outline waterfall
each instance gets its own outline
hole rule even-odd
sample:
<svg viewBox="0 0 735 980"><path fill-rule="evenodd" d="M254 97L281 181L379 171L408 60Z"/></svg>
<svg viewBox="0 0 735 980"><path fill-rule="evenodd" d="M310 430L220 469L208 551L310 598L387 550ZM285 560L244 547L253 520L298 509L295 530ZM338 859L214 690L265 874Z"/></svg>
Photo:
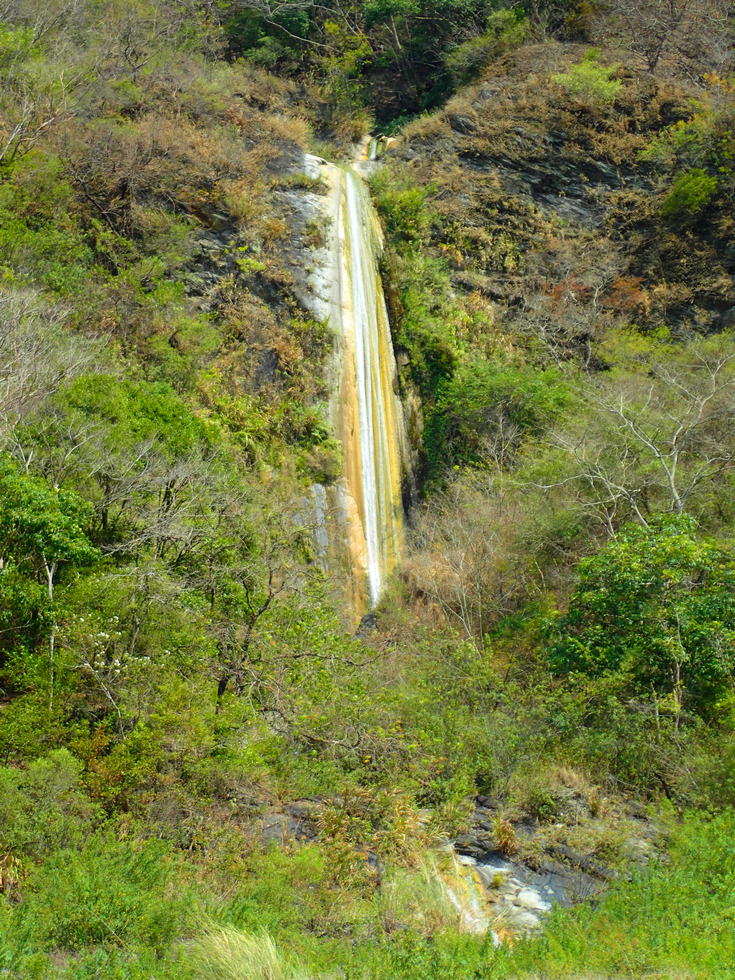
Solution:
<svg viewBox="0 0 735 980"><path fill-rule="evenodd" d="M364 559L370 608L376 604L400 553L403 525L398 417L400 409L394 389L396 371L386 307L378 267L379 250L382 244L378 222L364 183L355 170L346 170L343 177L342 228L341 240L345 260L342 265L340 320L339 328L343 335L351 334L344 350L354 350L354 356L343 363L343 383L348 392L354 388L357 395L357 417L342 425L342 445L346 464L348 455L360 464L356 467L348 465L352 478L346 489L357 500L364 538ZM354 485L359 470L359 486Z"/></svg>
<svg viewBox="0 0 735 980"><path fill-rule="evenodd" d="M323 205L329 219L330 237L320 267L311 278L325 299L334 339L334 361L331 372L330 422L342 449L342 474L336 485L329 488L326 526L332 563L346 572L348 603L357 619L376 605L401 554L404 530L401 482L407 467L402 407L397 392L397 375L387 311L379 270L383 234L366 186L356 166L343 168L312 157L318 164L321 176L328 181L329 193Z"/></svg>

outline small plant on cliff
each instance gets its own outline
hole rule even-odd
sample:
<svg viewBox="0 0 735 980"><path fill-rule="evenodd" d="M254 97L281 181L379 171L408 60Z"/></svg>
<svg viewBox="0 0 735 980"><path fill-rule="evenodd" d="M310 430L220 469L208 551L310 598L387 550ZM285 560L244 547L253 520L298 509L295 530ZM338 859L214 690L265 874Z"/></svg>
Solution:
<svg viewBox="0 0 735 980"><path fill-rule="evenodd" d="M600 50L593 48L587 51L582 61L572 66L568 72L554 75L553 80L564 88L568 94L579 101L599 105L613 102L622 87L622 82L612 77L618 66L606 66L599 63Z"/></svg>
<svg viewBox="0 0 735 980"><path fill-rule="evenodd" d="M672 187L662 206L662 213L669 218L694 215L702 211L710 202L717 192L718 186L718 178L708 174L701 168L694 168L678 176L673 183Z"/></svg>
<svg viewBox="0 0 735 980"><path fill-rule="evenodd" d="M512 823L504 817L498 817L494 822L494 831L498 848L503 855L511 856L517 853L520 846Z"/></svg>

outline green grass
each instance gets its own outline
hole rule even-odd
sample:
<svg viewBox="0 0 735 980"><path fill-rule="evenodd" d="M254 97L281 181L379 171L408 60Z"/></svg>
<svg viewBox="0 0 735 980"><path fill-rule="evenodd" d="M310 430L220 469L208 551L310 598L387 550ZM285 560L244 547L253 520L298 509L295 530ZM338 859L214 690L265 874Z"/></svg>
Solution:
<svg viewBox="0 0 735 980"><path fill-rule="evenodd" d="M665 814L659 818L669 837L667 859L615 885L598 904L554 912L543 937L496 951L490 939L459 934L438 893L430 861L413 873L387 863L381 885L364 861L342 860L347 839L283 850L244 849L241 836L201 836L201 850L186 853L149 838L154 826L124 822L88 831L101 817L87 806L74 769L59 755L55 769L35 767L16 778L7 770L4 786L3 862L0 866L0 977L84 979L93 977L209 980L344 976L348 980L421 980L449 976L461 980L528 978L687 978L693 980L730 980L735 974L735 810L713 816L695 813L678 822ZM31 857L20 850L18 835L35 837L29 807L43 806L54 818L55 833L47 835ZM19 779L29 791L43 790L49 799L25 805L15 791Z"/></svg>

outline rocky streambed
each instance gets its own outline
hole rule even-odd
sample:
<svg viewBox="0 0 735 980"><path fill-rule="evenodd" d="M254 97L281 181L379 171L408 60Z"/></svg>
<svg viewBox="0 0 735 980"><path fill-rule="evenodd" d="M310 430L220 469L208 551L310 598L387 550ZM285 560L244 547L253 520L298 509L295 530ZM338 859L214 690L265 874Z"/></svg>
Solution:
<svg viewBox="0 0 735 980"><path fill-rule="evenodd" d="M527 816L518 816L502 801L482 796L477 797L468 830L452 841L458 871L482 897L484 916L477 916L476 898L470 900L463 927L476 932L492 930L498 941L539 931L554 905L568 906L595 899L615 880L629 875L656 855L657 827L641 807L627 801L589 800L585 791L568 786L560 801L556 819L531 819Z"/></svg>
<svg viewBox="0 0 735 980"><path fill-rule="evenodd" d="M455 908L461 930L479 934L491 933L497 944L539 932L554 906L568 906L596 900L613 882L632 873L657 855L658 829L642 807L628 800L599 798L595 789L569 778L570 785L557 784L556 812L534 817L509 801L485 796L476 797L466 830L434 851L438 859L429 863L441 880L449 902ZM329 843L324 834L322 816L325 808L335 806L336 800L314 799L297 801L260 812L258 837L265 844L284 846L306 842ZM380 887L386 870L367 844L364 853ZM427 826L432 815L425 813Z"/></svg>
<svg viewBox="0 0 735 980"><path fill-rule="evenodd" d="M478 932L492 931L498 942L521 935L530 935L540 930L546 917L554 905L569 906L588 899L605 889L604 882L556 862L549 862L537 869L495 853L479 859L466 855L458 855L456 860L462 875L472 877L479 888L481 903L470 903L470 914L462 914L462 924L467 931Z"/></svg>

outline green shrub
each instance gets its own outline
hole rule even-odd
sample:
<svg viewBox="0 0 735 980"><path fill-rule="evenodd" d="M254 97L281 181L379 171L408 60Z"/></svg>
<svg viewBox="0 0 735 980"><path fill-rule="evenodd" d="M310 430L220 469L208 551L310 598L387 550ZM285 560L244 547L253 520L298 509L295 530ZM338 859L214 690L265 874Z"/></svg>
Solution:
<svg viewBox="0 0 735 980"><path fill-rule="evenodd" d="M525 437L540 431L544 423L562 407L568 398L566 386L556 370L538 371L474 358L463 363L454 376L439 385L435 406L427 414L425 437L430 476L438 476L449 467L460 465L484 465L488 450L497 439L503 440L505 456L509 457Z"/></svg>
<svg viewBox="0 0 735 980"><path fill-rule="evenodd" d="M516 11L500 10L490 14L487 21L487 28L485 33L460 44L450 50L446 58L446 67L457 86L466 84L479 75L486 66L506 52L522 44L528 36L528 22L517 15Z"/></svg>
<svg viewBox="0 0 735 980"><path fill-rule="evenodd" d="M373 178L371 184L379 214L383 220L387 236L392 243L419 243L427 241L437 217L427 202L433 187L404 186L396 181L387 169L377 173Z"/></svg>
<svg viewBox="0 0 735 980"><path fill-rule="evenodd" d="M29 764L27 771L10 768L0 768L0 843L3 849L19 855L37 857L44 856L55 849L81 845L89 834L96 812L81 786L82 763L63 748Z"/></svg>
<svg viewBox="0 0 735 980"><path fill-rule="evenodd" d="M692 718L685 730L677 730L677 719L662 711L656 720L654 709L631 710L629 678L616 672L596 678L581 674L566 678L564 687L556 690L545 705L542 718L563 747L565 759L586 772L595 780L618 786L627 792L634 789L642 794L656 793L660 788L662 779L677 792L680 779L679 758L687 758L691 744L696 738L698 726Z"/></svg>
<svg viewBox="0 0 735 980"><path fill-rule="evenodd" d="M549 656L553 668L560 672L578 671L595 677L614 672L627 679L627 688L637 693L654 692L662 701L661 706L678 714L683 702L704 714L711 710L730 682L735 670L735 554L733 548L699 536L693 518L664 516L650 526L627 525L614 540L579 564L579 582L570 599L568 612L555 623Z"/></svg>
<svg viewBox="0 0 735 980"><path fill-rule="evenodd" d="M718 178L707 173L702 168L694 168L676 177L669 193L662 206L662 213L669 218L694 215L702 211L710 202L717 192L719 183Z"/></svg>
<svg viewBox="0 0 735 980"><path fill-rule="evenodd" d="M458 358L458 346L456 340L457 312L448 301L450 282L445 260L432 257L425 249L412 247L399 256L395 256L390 273L399 295L399 314L394 325L394 338L397 346L405 349L408 355L411 373L427 402L433 401L440 382L453 374Z"/></svg>
<svg viewBox="0 0 735 980"><path fill-rule="evenodd" d="M13 914L5 939L16 958L30 952L61 950L79 951L98 946L110 948L140 946L162 955L179 932L189 911L185 894L172 887L172 865L166 856L166 848L159 842L142 843L118 842L109 834L93 838L82 850L58 850L32 873L24 889L24 901Z"/></svg>
<svg viewBox="0 0 735 980"><path fill-rule="evenodd" d="M64 295L77 294L87 289L93 253L78 226L72 187L64 178L61 162L51 155L34 152L16 164L11 174L0 186L0 271L12 278L34 281Z"/></svg>
<svg viewBox="0 0 735 980"><path fill-rule="evenodd" d="M312 918L323 898L323 888L328 884L329 876L327 856L324 849L314 845L300 847L290 854L275 848L254 857L236 895L220 910L217 917L222 924L252 936L264 929L272 933L286 929L295 933L304 928L304 922Z"/></svg>
<svg viewBox="0 0 735 980"><path fill-rule="evenodd" d="M585 55L582 61L572 66L568 73L561 73L553 76L553 80L560 85L574 98L580 101L599 105L613 102L622 87L622 82L612 77L617 70L617 66L604 66L599 63L599 49L590 49Z"/></svg>
<svg viewBox="0 0 735 980"><path fill-rule="evenodd" d="M514 786L512 790L512 798L520 808L524 816L543 823L551 821L561 817L563 802L558 786L553 784L552 780L542 775L529 775L525 774L514 779Z"/></svg>

